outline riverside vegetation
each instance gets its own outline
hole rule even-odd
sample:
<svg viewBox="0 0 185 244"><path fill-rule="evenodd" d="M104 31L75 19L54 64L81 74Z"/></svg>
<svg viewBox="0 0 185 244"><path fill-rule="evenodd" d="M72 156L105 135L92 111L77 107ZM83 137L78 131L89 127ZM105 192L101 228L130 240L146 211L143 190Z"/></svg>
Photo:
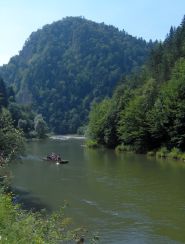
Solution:
<svg viewBox="0 0 185 244"><path fill-rule="evenodd" d="M0 192L0 241L3 243L9 243L13 244L18 243L23 244L28 243L39 244L43 244L60 243L64 241L77 241L81 238L81 234L86 232L82 229L72 230L70 228L71 220L65 217L63 209L59 212L48 216L44 213L36 212L30 212L22 210L18 204L12 204L12 196Z"/></svg>
<svg viewBox="0 0 185 244"><path fill-rule="evenodd" d="M175 28L171 27L170 32L164 42L159 43L156 47L152 49L149 59L141 69L139 73L135 73L123 78L122 83L115 90L112 98L106 98L100 103L94 104L90 113L89 117L88 134L90 138L98 144L104 145L107 147L114 148L118 146L117 150L131 150L137 152L145 153L149 151L158 151L156 156L167 156L175 158L184 158L184 156L180 151L185 151L185 86L185 19L184 17L179 27Z"/></svg>

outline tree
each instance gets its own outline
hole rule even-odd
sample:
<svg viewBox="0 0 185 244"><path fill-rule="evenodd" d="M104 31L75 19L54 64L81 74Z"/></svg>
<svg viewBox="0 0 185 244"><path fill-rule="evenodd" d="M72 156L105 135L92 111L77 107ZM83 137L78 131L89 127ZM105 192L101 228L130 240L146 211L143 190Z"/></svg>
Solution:
<svg viewBox="0 0 185 244"><path fill-rule="evenodd" d="M36 116L34 120L34 126L35 130L37 133L39 138L43 138L45 137L48 130L47 125L43 118L41 114L40 114Z"/></svg>
<svg viewBox="0 0 185 244"><path fill-rule="evenodd" d="M7 107L8 103L7 91L6 90L5 84L2 78L0 78L0 108L3 107Z"/></svg>
<svg viewBox="0 0 185 244"><path fill-rule="evenodd" d="M95 103L93 106L91 111L89 115L89 121L88 132L87 132L91 139L92 139L98 142L96 143L104 144L104 129L107 117L107 112L109 108L110 104L110 100L109 99L105 99L100 103L99 104Z"/></svg>
<svg viewBox="0 0 185 244"><path fill-rule="evenodd" d="M149 130L149 126L148 115L149 112L153 106L157 95L157 87L155 79L150 79L140 88L135 90L134 96L129 102L127 107L121 112L121 116L120 118L118 131L121 142L127 145L132 145L135 150L140 152L144 152L154 146L154 142L151 137Z"/></svg>
<svg viewBox="0 0 185 244"><path fill-rule="evenodd" d="M27 130L28 125L26 120L19 119L18 122L18 128L23 130L25 133Z"/></svg>
<svg viewBox="0 0 185 244"><path fill-rule="evenodd" d="M101 128L101 139L101 143L107 146L115 142L114 146L118 143L122 143L130 146L137 151L142 152L149 150L154 150L164 145L169 149L176 147L184 151L185 149L185 43L185 23L184 18L181 24L178 28L171 28L169 34L164 42L156 43L156 47L152 49L150 57L148 61L139 72L134 72L123 79L124 84L119 85L110 100L110 105L106 108L107 112L103 114L103 122L96 128ZM93 125L95 126L102 113L101 109L96 109L96 114L90 120L89 124L94 121ZM90 130L96 135L97 130ZM96 107L101 108L101 103Z"/></svg>
<svg viewBox="0 0 185 244"><path fill-rule="evenodd" d="M185 59L183 57L177 61L175 66L172 72L172 76L170 81L162 87L158 98L155 104L153 109L150 114L150 128L152 135L159 139L161 144L165 144L170 148L177 147L185 151L185 122L184 124L185 118Z"/></svg>
<svg viewBox="0 0 185 244"><path fill-rule="evenodd" d="M4 162L8 161L14 157L22 153L24 148L24 141L22 133L20 130L14 128L10 113L9 112L7 109L3 108L1 112L0 113L0 148L1 156L3 157L4 161Z"/></svg>

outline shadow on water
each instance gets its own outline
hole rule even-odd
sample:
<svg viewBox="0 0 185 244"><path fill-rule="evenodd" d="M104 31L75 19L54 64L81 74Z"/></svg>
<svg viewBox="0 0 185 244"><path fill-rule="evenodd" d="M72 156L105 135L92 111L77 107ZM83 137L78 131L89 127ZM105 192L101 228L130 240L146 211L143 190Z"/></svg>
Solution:
<svg viewBox="0 0 185 244"><path fill-rule="evenodd" d="M13 198L13 202L16 204L21 204L22 209L26 210L30 210L34 212L41 211L41 210L45 210L49 213L53 212L52 211L50 207L46 204L40 201L40 199L31 195L31 193L23 189L14 187L11 187L11 192L12 192L14 196Z"/></svg>

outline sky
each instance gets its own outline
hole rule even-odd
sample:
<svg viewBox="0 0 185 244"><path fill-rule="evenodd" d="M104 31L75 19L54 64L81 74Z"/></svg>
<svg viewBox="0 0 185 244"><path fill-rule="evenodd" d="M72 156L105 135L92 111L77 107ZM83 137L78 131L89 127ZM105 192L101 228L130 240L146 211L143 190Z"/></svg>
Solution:
<svg viewBox="0 0 185 244"><path fill-rule="evenodd" d="M103 22L109 25L113 25L121 30L124 30L131 35L144 38L146 40L164 40L171 26L178 26L185 14L185 0L0 0L0 65L7 63L11 57L17 54L22 48L26 40L33 31L35 31L45 25L61 19L67 16L83 16L87 19L97 22Z"/></svg>

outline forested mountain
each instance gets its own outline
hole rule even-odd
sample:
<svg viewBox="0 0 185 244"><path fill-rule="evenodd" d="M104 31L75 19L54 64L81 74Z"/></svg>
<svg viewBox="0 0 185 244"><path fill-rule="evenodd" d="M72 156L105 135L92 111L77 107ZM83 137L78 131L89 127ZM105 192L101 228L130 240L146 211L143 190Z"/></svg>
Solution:
<svg viewBox="0 0 185 244"><path fill-rule="evenodd" d="M97 142L105 145L109 147L114 147L121 143L123 148L130 148L135 151L144 152L157 149L164 146L171 150L175 147L185 152L185 17L178 28L171 28L170 32L164 42L159 44L152 51L148 62L142 68L139 74L133 74L123 80L122 85L117 87L111 99L105 99L100 103L94 105L90 113L90 119L88 128L89 136Z"/></svg>
<svg viewBox="0 0 185 244"><path fill-rule="evenodd" d="M12 58L8 64L0 68L0 74L8 84L13 85L17 96L17 100L21 103L32 103L35 110L43 115L52 130L58 133L72 133L76 132L77 128L86 123L90 107L93 103L101 101L104 98L111 95L114 87L123 75L127 74L133 69L137 70L145 61L153 44L147 43L141 39L137 39L114 27L103 24L99 24L80 17L68 17L62 20L46 26L30 35L23 48L18 55Z"/></svg>

